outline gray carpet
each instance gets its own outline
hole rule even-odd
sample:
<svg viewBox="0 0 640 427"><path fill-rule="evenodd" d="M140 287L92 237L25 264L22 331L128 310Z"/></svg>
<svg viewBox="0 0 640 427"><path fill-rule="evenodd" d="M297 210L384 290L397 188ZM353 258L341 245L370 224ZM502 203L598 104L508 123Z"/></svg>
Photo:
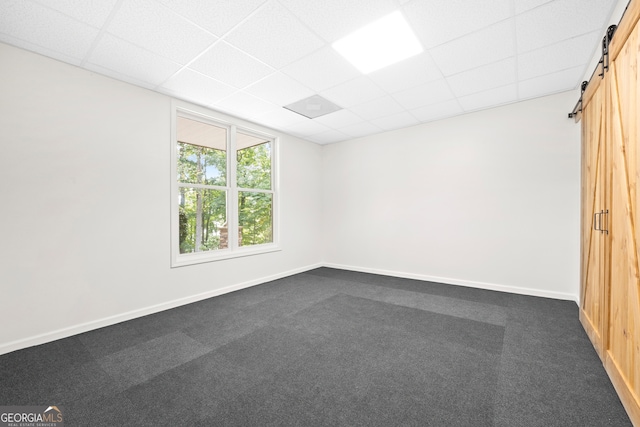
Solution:
<svg viewBox="0 0 640 427"><path fill-rule="evenodd" d="M576 303L524 296L368 274L323 268L35 347L0 356L0 405L57 405L62 408L67 426L199 426L631 426L630 422L596 354L579 323Z"/></svg>

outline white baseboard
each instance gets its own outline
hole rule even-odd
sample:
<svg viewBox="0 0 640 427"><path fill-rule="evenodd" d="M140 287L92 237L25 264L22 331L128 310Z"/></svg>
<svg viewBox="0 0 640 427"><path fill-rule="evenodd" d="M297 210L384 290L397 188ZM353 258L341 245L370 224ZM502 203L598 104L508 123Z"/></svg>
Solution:
<svg viewBox="0 0 640 427"><path fill-rule="evenodd" d="M578 301L579 297L573 294L535 289L518 287L496 284L441 277L402 272L346 265L328 263L324 262L322 266L331 268L354 271L381 275L427 281L490 290L525 295L543 297L564 300Z"/></svg>
<svg viewBox="0 0 640 427"><path fill-rule="evenodd" d="M42 344L104 327L202 300L268 282L321 267L326 267L345 270L426 281L484 289L526 295L544 297L556 299L578 301L579 297L572 294L480 282L440 277L354 266L329 263L318 263L303 267L237 284L187 297L182 298L132 311L61 329L2 344L0 344L0 355L24 348Z"/></svg>
<svg viewBox="0 0 640 427"><path fill-rule="evenodd" d="M24 348L42 344L119 323L191 303L228 293L264 283L307 271L323 266L323 264L319 263L264 277L187 297L182 298L136 310L131 311L85 323L49 332L2 344L0 344L0 355Z"/></svg>

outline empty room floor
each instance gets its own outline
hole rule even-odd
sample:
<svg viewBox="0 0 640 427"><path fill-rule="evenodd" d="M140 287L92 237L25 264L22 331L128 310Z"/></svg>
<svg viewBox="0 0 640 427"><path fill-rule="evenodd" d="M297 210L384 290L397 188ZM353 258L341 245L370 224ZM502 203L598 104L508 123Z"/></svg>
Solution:
<svg viewBox="0 0 640 427"><path fill-rule="evenodd" d="M63 410L65 425L148 426L168 425L245 426L293 425L308 426L628 426L632 425L579 321L576 303L326 268L322 268L31 348L0 356L0 405L56 405Z"/></svg>

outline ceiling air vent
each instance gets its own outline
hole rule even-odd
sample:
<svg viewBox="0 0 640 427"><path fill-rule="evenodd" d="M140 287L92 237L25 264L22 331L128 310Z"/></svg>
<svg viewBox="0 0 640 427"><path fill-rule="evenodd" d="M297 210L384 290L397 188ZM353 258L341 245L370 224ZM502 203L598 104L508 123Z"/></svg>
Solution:
<svg viewBox="0 0 640 427"><path fill-rule="evenodd" d="M318 95L315 95L290 104L283 107L308 118L312 119L337 111L343 108Z"/></svg>

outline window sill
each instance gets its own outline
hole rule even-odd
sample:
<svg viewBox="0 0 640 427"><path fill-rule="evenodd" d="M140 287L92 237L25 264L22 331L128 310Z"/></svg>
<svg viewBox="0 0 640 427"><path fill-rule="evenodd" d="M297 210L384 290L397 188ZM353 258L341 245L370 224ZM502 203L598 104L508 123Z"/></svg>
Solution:
<svg viewBox="0 0 640 427"><path fill-rule="evenodd" d="M276 244L265 244L263 245L240 248L232 251L228 249L196 253L178 255L176 259L172 260L172 268L217 261L261 254L280 251L282 250L280 246Z"/></svg>

